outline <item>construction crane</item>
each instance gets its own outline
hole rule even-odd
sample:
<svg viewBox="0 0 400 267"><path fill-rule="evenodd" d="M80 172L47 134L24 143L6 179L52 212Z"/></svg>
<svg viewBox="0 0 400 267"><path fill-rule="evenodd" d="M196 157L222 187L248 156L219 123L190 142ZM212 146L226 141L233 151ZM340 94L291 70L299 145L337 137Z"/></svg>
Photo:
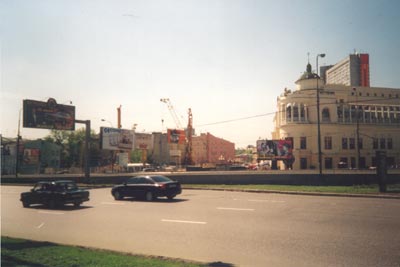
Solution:
<svg viewBox="0 0 400 267"><path fill-rule="evenodd" d="M180 121L172 104L169 98L163 98L159 100L167 105L169 110L173 118L178 129L183 129L182 125Z"/></svg>

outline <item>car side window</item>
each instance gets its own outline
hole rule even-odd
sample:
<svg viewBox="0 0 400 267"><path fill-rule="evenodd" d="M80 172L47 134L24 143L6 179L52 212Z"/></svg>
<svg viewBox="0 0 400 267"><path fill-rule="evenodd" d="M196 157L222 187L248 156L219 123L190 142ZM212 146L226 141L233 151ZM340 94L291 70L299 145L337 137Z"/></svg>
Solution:
<svg viewBox="0 0 400 267"><path fill-rule="evenodd" d="M140 184L154 184L148 179L144 178L140 178L139 181Z"/></svg>
<svg viewBox="0 0 400 267"><path fill-rule="evenodd" d="M137 184L138 183L138 179L136 178L130 178L129 180L128 178L127 184Z"/></svg>

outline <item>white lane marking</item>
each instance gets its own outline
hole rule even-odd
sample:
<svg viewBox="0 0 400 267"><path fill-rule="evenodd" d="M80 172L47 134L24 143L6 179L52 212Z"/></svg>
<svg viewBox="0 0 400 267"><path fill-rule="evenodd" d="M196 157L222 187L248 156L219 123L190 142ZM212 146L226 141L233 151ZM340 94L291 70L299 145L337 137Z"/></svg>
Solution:
<svg viewBox="0 0 400 267"><path fill-rule="evenodd" d="M217 207L218 210L227 210L242 211L253 211L256 209L251 209L239 208L235 208L221 207Z"/></svg>
<svg viewBox="0 0 400 267"><path fill-rule="evenodd" d="M279 203L285 203L285 201L273 200L262 200L252 199L247 200L250 202L264 202Z"/></svg>
<svg viewBox="0 0 400 267"><path fill-rule="evenodd" d="M43 214L59 215L62 215L66 213L58 212L54 212L42 211L38 211L38 213Z"/></svg>
<svg viewBox="0 0 400 267"><path fill-rule="evenodd" d="M101 204L108 205L126 205L124 203L112 202L101 202Z"/></svg>
<svg viewBox="0 0 400 267"><path fill-rule="evenodd" d="M39 229L43 227L45 223L42 223L38 226L36 227Z"/></svg>
<svg viewBox="0 0 400 267"><path fill-rule="evenodd" d="M207 222L196 221L192 221L176 220L163 219L160 221L165 222L181 223L196 224L207 224Z"/></svg>

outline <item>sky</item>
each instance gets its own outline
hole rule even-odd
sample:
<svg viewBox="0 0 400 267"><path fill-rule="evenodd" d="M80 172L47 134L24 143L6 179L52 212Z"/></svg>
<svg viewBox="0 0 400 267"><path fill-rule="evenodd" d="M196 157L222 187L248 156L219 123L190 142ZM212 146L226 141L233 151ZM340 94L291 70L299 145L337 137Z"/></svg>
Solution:
<svg viewBox="0 0 400 267"><path fill-rule="evenodd" d="M136 124L136 131L150 133L177 127L166 105L160 98L169 98L182 125L187 125L189 107L193 114L193 122L196 134L208 133L235 143L236 149L254 145L259 138L270 138L274 127L273 120L278 97L285 88L295 89L295 82L305 70L308 59L315 70L316 54L325 53L327 57L319 59L319 66L334 64L355 52L369 53L371 86L377 87L400 88L400 15L400 1L394 0L321 0L284 0L280 1L260 0L96 0L0 0L0 83L1 133L3 137L16 137L23 99L45 101L52 97L60 104L72 104L76 109L76 120L90 120L92 129L98 133L101 126L117 128L117 108L121 106L122 128L130 129ZM49 130L23 128L21 123L20 133L23 138L40 138L49 135ZM78 129L84 126L77 124Z"/></svg>

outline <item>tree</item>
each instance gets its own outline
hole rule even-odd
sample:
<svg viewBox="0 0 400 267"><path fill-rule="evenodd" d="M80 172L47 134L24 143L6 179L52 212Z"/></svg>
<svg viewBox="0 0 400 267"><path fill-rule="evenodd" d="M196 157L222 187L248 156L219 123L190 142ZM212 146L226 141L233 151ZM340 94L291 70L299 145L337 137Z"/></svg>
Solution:
<svg viewBox="0 0 400 267"><path fill-rule="evenodd" d="M61 168L68 168L76 166L83 166L84 152L85 135L85 131L84 127L74 131L51 130L50 135L46 136L45 140L59 145L62 147L61 154ZM91 135L89 147L90 147L90 152L91 164L96 166L101 159L101 152L99 148L98 141L99 139L95 132L91 130Z"/></svg>

